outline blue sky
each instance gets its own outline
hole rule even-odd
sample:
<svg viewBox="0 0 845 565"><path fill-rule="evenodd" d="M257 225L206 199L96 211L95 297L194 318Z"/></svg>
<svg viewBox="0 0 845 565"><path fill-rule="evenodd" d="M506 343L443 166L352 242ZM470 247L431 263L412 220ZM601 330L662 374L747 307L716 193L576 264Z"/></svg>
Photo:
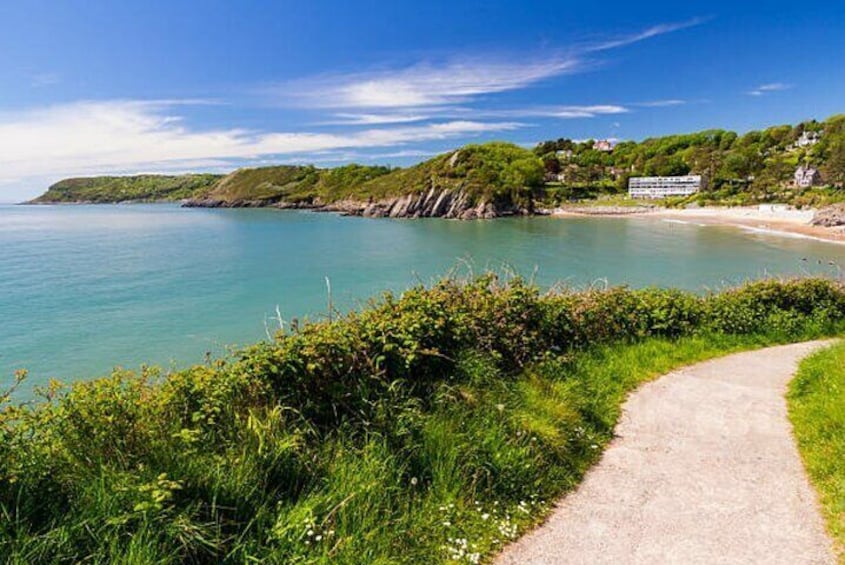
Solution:
<svg viewBox="0 0 845 565"><path fill-rule="evenodd" d="M479 2L207 1L26 1L0 4L0 201L18 200L40 193L49 183L67 176L103 173L226 171L241 165L308 162L327 166L352 161L406 165L467 142L501 139L527 144L556 137L630 139L716 127L745 130L845 112L845 4L838 2L604 2Z"/></svg>

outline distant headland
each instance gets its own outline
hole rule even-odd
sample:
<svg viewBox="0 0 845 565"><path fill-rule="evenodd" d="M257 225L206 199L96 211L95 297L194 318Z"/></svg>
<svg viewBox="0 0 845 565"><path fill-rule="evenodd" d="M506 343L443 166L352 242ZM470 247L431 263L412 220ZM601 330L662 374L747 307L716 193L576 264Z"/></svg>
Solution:
<svg viewBox="0 0 845 565"><path fill-rule="evenodd" d="M266 207L311 209L371 217L433 217L472 219L547 213L551 210L600 199L615 207L626 193L631 177L700 175L703 183L697 193L666 197L654 203L662 206L683 208L711 205L743 206L782 203L801 208L821 208L845 201L845 115L838 115L821 122L813 120L794 125L781 125L742 134L718 129L632 141L559 139L542 142L531 150L504 141L468 145L407 168L351 164L330 169L307 165L289 165L239 169L226 175L209 174L104 176L60 180L31 203L97 203L173 201L189 207Z"/></svg>

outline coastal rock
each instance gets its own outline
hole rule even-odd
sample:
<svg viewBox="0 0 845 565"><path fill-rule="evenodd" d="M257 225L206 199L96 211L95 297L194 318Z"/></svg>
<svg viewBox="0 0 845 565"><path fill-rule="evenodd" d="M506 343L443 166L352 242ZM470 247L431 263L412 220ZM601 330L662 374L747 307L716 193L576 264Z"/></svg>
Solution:
<svg viewBox="0 0 845 565"><path fill-rule="evenodd" d="M375 218L383 217L396 218L428 218L435 217L466 220L479 219L489 219L518 214L532 214L533 210L511 206L501 206L485 200L474 202L472 197L467 191L432 188L425 192L407 194L400 196L364 202L355 200L342 200L329 203L325 203L317 199L310 201L289 202L283 201L275 202L248 200L227 201L214 199L197 199L185 201L182 206L189 207L224 208L257 207L268 206L283 209L307 209L324 212L335 212L345 215Z"/></svg>
<svg viewBox="0 0 845 565"><path fill-rule="evenodd" d="M816 226L829 227L836 227L845 225L845 204L836 204L817 211L811 223Z"/></svg>

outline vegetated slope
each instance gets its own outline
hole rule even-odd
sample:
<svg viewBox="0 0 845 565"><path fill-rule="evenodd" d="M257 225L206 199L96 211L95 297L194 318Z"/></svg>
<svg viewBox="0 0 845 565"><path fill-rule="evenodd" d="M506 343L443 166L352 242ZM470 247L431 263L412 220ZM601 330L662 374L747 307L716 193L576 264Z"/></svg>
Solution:
<svg viewBox="0 0 845 565"><path fill-rule="evenodd" d="M239 169L221 180L208 194L188 204L198 206L252 206L313 207L371 216L407 216L490 217L532 209L534 194L543 184L542 163L529 151L512 144L495 142L479 145L470 145L405 169L391 169L386 167L351 165L330 169L319 169L307 166L289 166Z"/></svg>
<svg viewBox="0 0 845 565"><path fill-rule="evenodd" d="M54 184L42 195L31 201L33 203L105 203L129 201L175 201L191 198L206 192L220 179L222 175L208 174L188 174L184 175L146 175L86 177L65 179Z"/></svg>
<svg viewBox="0 0 845 565"><path fill-rule="evenodd" d="M648 138L641 142L629 141L620 142L610 151L595 149L593 141L579 142L564 138L540 143L534 152L543 159L548 179L559 180L560 188L549 193L559 199L626 191L628 178L632 176L666 176L690 174L703 174L706 184L702 192L686 200L702 203L733 204L748 204L774 201L817 206L845 200L845 115L836 115L822 122L808 121L794 125L780 125L740 135L732 131L713 129L695 133ZM813 168L819 171L818 187L798 188L793 182L795 171L800 166Z"/></svg>
<svg viewBox="0 0 845 565"><path fill-rule="evenodd" d="M203 198L210 203L216 201L221 205L234 206L262 206L281 202L311 204L316 200L329 202L344 198L354 193L366 182L390 173L390 168L382 166L365 166L352 164L330 169L320 169L313 166L279 166L239 169L222 178Z"/></svg>
<svg viewBox="0 0 845 565"><path fill-rule="evenodd" d="M489 275L464 283L448 280L430 288L418 287L339 319L301 326L235 356L161 377L150 369L44 391L49 401L12 406L0 399L0 562L124 562L415 563L478 562L547 514L551 501L573 487L609 440L627 390L676 366L733 350L840 331L845 317L845 288L827 280L766 281L704 297L672 290L598 290L545 294L518 279L502 282Z"/></svg>
<svg viewBox="0 0 845 565"><path fill-rule="evenodd" d="M845 342L813 355L801 364L798 374L791 384L788 397L790 413L796 439L810 479L819 492L822 509L839 555L840 563L845 563L845 467L843 463L845 459Z"/></svg>

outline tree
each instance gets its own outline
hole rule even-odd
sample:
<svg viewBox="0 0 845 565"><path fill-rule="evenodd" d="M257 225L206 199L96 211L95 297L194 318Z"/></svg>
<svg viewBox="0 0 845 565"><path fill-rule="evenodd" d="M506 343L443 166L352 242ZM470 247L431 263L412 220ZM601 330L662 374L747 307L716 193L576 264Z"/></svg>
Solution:
<svg viewBox="0 0 845 565"><path fill-rule="evenodd" d="M840 188L845 187L845 138L840 138L831 145L829 154L822 172L824 180L829 183Z"/></svg>

